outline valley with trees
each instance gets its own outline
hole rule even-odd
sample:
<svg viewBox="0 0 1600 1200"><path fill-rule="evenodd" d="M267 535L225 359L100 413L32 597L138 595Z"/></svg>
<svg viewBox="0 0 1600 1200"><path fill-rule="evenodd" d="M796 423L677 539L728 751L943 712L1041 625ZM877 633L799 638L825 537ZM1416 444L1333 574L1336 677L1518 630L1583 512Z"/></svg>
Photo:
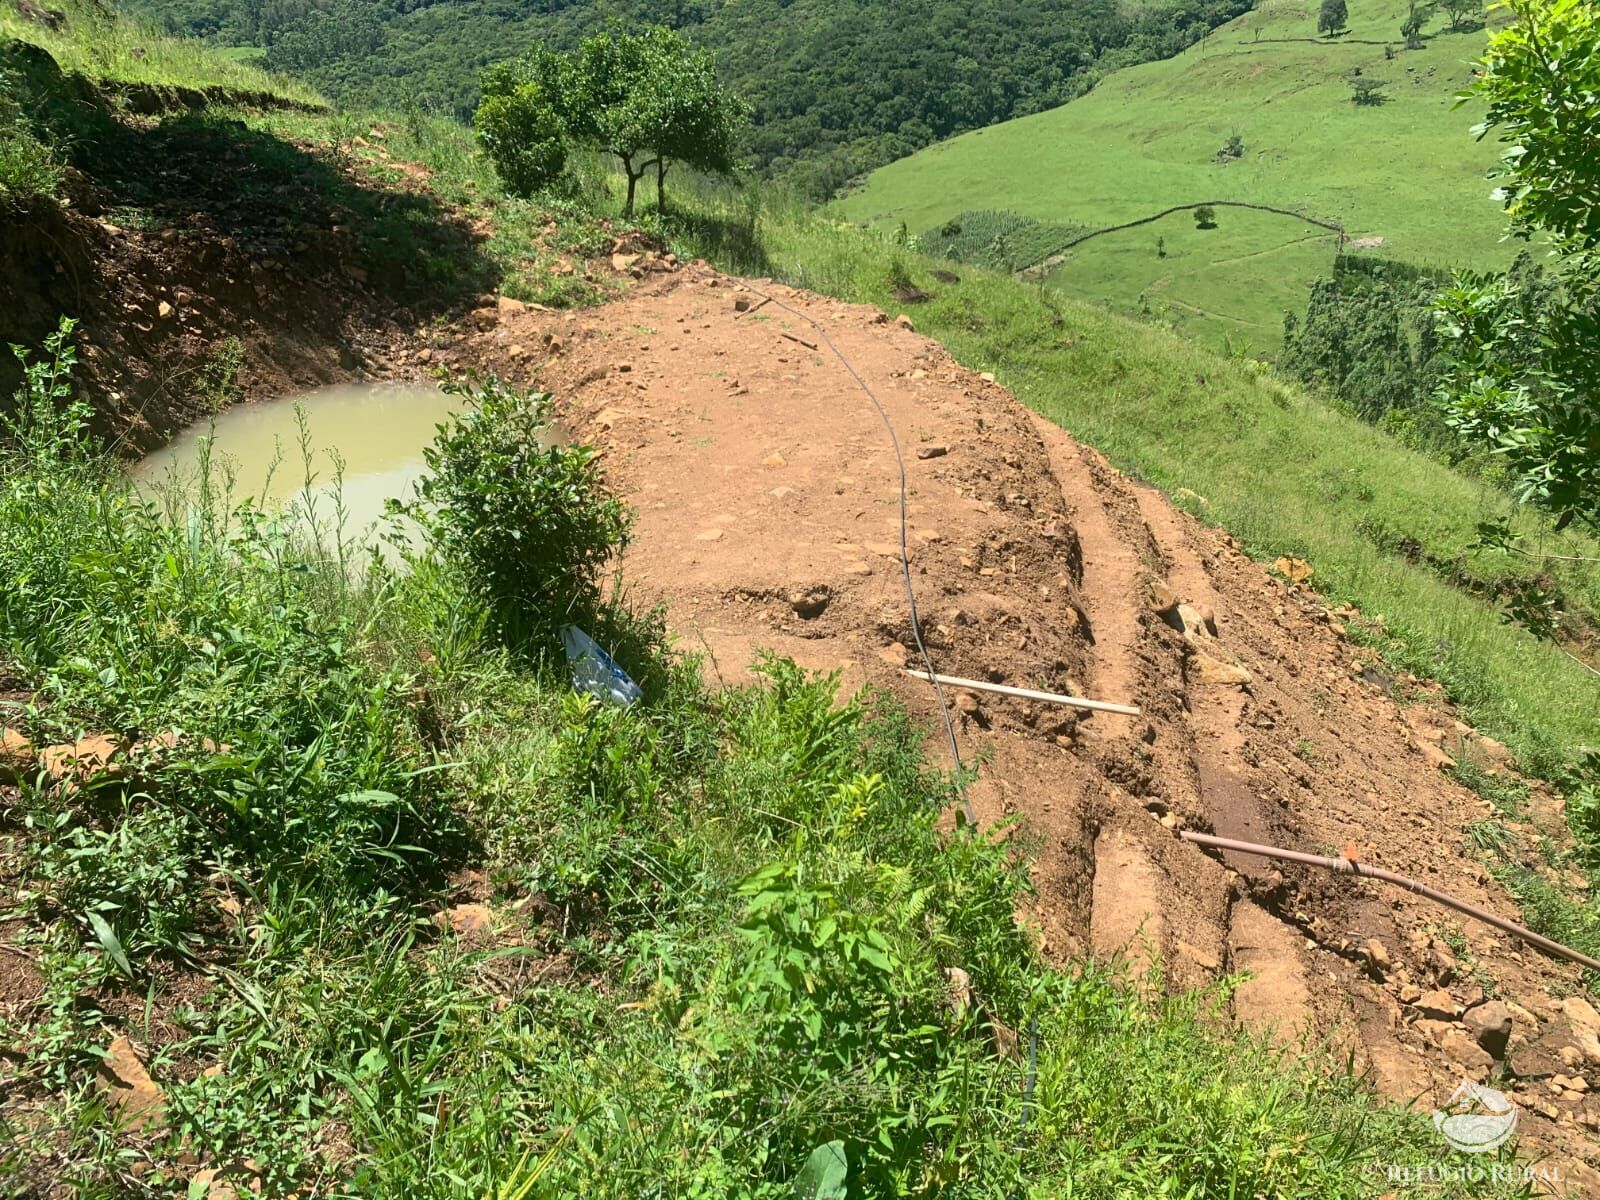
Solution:
<svg viewBox="0 0 1600 1200"><path fill-rule="evenodd" d="M1377 0L955 5L686 0L0 0L0 779L0 1195L532 1200L539 1197L1376 1197L1600 1195L1600 587L1600 428L1592 347L1600 328L1600 10L1593 0L1517 0L1503 8Z"/></svg>

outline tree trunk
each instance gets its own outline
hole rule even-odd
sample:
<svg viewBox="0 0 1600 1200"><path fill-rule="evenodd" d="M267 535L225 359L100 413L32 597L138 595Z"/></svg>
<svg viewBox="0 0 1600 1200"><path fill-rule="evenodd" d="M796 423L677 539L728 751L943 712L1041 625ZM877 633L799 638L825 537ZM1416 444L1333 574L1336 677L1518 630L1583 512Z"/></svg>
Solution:
<svg viewBox="0 0 1600 1200"><path fill-rule="evenodd" d="M627 194L624 215L630 218L634 215L636 187L639 180L643 175L645 169L641 167L636 173L630 159L624 158L623 163L628 182Z"/></svg>
<svg viewBox="0 0 1600 1200"><path fill-rule="evenodd" d="M664 182L667 166L664 159L658 158L656 163L657 171L658 199L658 211L665 212L665 201Z"/></svg>

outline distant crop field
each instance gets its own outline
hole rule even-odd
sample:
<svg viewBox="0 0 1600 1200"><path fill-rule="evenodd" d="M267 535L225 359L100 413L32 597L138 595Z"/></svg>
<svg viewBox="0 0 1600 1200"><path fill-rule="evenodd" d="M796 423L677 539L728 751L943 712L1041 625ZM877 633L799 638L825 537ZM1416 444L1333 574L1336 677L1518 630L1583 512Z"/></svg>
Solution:
<svg viewBox="0 0 1600 1200"><path fill-rule="evenodd" d="M965 135L880 169L836 207L848 219L923 233L923 249L946 255L945 239L927 237L953 220L964 229L974 214L1032 221L1028 227L1104 228L1174 205L1219 199L1268 204L1344 225L1356 247L1429 266L1492 266L1508 261L1515 248L1501 241L1504 220L1485 177L1499 151L1470 133L1479 114L1455 103L1484 40L1483 30L1450 31L1442 14L1428 18L1422 49L1405 50L1399 31L1408 7L1402 0L1350 0L1351 31L1335 43L1316 40L1316 6L1268 2L1178 57L1115 72L1088 95L1059 108ZM1156 320L1213 345L1272 354L1280 342L1284 312L1303 309L1309 284L1330 271L1338 235L1291 217L1219 208L1215 228L1200 229L1191 212L1088 241L1068 253L1049 273L1049 283L1067 294ZM1357 79L1380 81L1380 104L1354 103ZM1027 264L1008 245L1005 257L982 260L1011 270ZM1030 249L1049 239L1015 238ZM1238 156L1221 153L1236 136Z"/></svg>
<svg viewBox="0 0 1600 1200"><path fill-rule="evenodd" d="M1085 227L1041 221L1009 211L976 210L962 213L920 234L919 247L930 255L975 265L1015 271L1039 262L1069 241L1087 231Z"/></svg>

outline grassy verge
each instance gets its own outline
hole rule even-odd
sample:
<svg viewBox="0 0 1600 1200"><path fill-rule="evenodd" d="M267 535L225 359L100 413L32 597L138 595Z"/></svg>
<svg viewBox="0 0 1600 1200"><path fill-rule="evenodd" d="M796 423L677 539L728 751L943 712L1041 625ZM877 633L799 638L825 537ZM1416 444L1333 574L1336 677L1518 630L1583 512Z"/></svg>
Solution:
<svg viewBox="0 0 1600 1200"><path fill-rule="evenodd" d="M547 611L519 600L516 630L496 618L496 588L526 584L489 568L510 542L558 576L584 557L550 530L615 530L579 448L544 449L537 406L496 392L438 442L435 519L400 569L308 544L291 524L205 493L167 514L130 494L110 465L82 448L63 352L33 376L21 435L0 452L0 566L15 583L0 599L7 688L32 691L5 719L40 745L103 732L120 746L108 765L23 771L3 806L8 930L37 994L0 1017L6 1087L0 1181L23 1190L48 1182L86 1196L195 1194L200 1170L271 1196L437 1197L707 1195L1370 1195L1382 1164L1435 1153L1427 1120L1380 1107L1327 1061L1291 1059L1202 1019L1215 997L1144 1000L1096 969L1049 970L1013 917L1026 878L1002 839L938 828L952 785L922 759L920 733L882 696L837 697L834 683L773 661L758 685L707 692L695 663L666 652L651 621L602 605L590 619L619 632L646 699L620 710L575 695L538 640ZM138 1120L98 1080L115 1036L130 1036L161 1093L161 1113ZM485 453L525 482L527 491L484 490ZM1025 1034L1037 1022L1037 1077L1028 1071Z"/></svg>
<svg viewBox="0 0 1600 1200"><path fill-rule="evenodd" d="M95 0L55 0L39 7L60 12L64 18L56 28L26 17L15 4L0 5L0 37L10 37L44 47L66 71L76 72L97 83L136 84L207 90L216 89L272 96L303 105L322 106L322 97L303 83L261 70L243 58L218 55L198 42L165 36Z"/></svg>

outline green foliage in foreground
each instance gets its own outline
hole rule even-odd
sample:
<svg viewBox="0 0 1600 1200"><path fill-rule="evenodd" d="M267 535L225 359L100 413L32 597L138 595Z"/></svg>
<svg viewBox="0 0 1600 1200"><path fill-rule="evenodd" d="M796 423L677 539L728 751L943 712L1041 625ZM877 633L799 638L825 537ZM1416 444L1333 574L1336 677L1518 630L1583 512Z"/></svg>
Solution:
<svg viewBox="0 0 1600 1200"><path fill-rule="evenodd" d="M1491 448L1506 461L1520 497L1552 512L1559 527L1577 519L1600 531L1600 373L1592 349L1600 339L1600 156L1596 156L1596 132L1600 127L1600 6L1590 0L1518 0L1510 5L1518 20L1491 40L1471 93L1489 105L1482 133L1493 132L1506 149L1496 177L1514 236L1548 236L1555 253L1554 286L1537 306L1529 303L1527 285L1514 275L1462 275L1440 298L1441 317L1454 344L1456 364L1446 384L1452 422L1464 436Z"/></svg>
<svg viewBox="0 0 1600 1200"><path fill-rule="evenodd" d="M376 558L356 577L287 522L206 491L159 506L140 499L82 442L61 342L38 369L0 466L0 629L8 673L37 693L5 718L41 742L89 729L173 739L134 754L130 774L76 787L26 780L6 809L8 860L45 996L0 1018L8 1103L0 1182L66 1186L85 1196L181 1193L196 1161L268 1196L793 1196L802 1170L860 1196L1370 1195L1380 1164L1438 1154L1427 1118L1379 1108L1323 1060L1290 1060L1202 1018L1210 997L1146 1001L1095 969L1048 970L1013 917L1026 877L1005 837L940 827L953 787L923 759L921 733L882 696L836 697L835 683L768 661L756 685L706 692L696 665L656 649L656 681L633 709L598 708L559 677L513 665L455 564L422 545L397 569ZM168 1105L162 1127L119 1136L94 1081L100 1050L122 1028L143 1041ZM456 939L429 920L459 867L475 867L493 895L496 933ZM1037 1086L1013 1045L1037 1020Z"/></svg>

